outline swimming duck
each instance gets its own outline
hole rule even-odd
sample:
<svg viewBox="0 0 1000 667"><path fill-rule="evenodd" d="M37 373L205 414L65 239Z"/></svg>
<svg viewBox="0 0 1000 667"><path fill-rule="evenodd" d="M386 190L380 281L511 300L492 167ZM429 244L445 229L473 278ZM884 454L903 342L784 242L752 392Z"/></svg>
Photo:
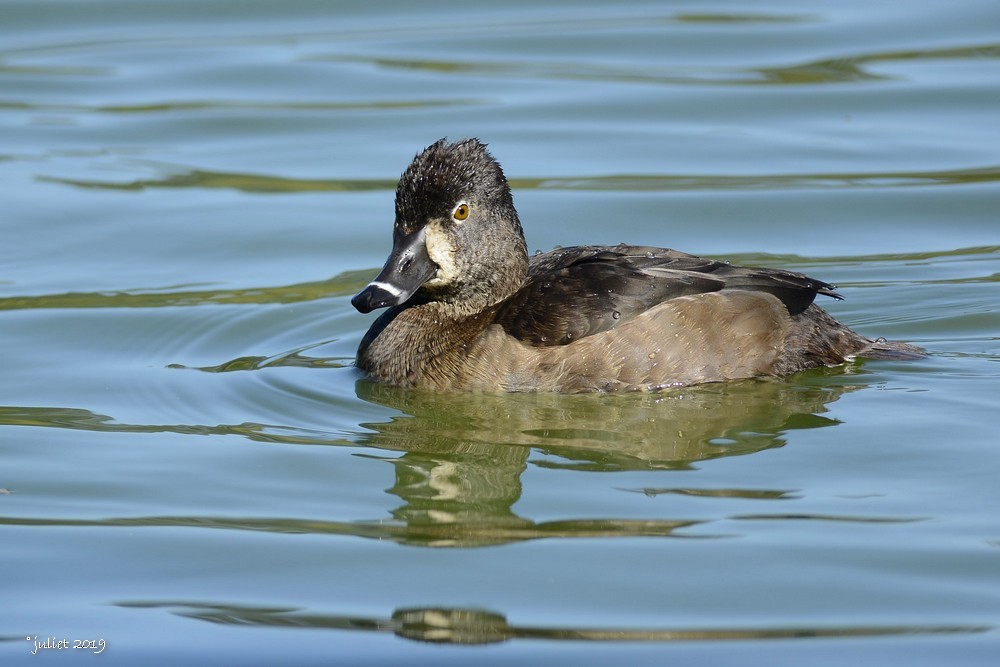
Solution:
<svg viewBox="0 0 1000 667"><path fill-rule="evenodd" d="M839 365L857 356L882 358L914 355L916 347L863 337L840 323L813 302L817 294L842 299L832 285L791 271L737 266L664 248L624 245L567 247L530 257L504 170L477 138L449 143L443 138L419 153L402 175L396 191L392 250L380 274L351 301L362 314L388 306L360 342L355 365L374 380L398 386L453 391L648 391L683 385L765 376L780 376L815 367Z"/></svg>

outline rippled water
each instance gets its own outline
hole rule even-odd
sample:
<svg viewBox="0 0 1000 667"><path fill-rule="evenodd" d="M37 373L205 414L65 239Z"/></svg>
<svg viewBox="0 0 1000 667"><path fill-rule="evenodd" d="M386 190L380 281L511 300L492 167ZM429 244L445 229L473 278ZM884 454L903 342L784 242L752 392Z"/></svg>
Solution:
<svg viewBox="0 0 1000 667"><path fill-rule="evenodd" d="M71 641L102 641L109 664L339 664L573 662L581 664L994 664L1000 652L1000 453L997 421L1000 308L1000 6L986 0L946 3L640 3L509 2L500 7L450 3L0 1L0 167L4 205L0 225L0 652L6 664L96 650ZM506 167L532 250L579 243L642 243L801 271L838 284L848 300L824 305L865 334L915 342L931 353L917 362L867 362L780 379L713 385L645 396L437 396L388 389L360 379L350 363L369 322L348 301L371 277L389 249L394 181L416 151L444 135L481 137Z"/></svg>

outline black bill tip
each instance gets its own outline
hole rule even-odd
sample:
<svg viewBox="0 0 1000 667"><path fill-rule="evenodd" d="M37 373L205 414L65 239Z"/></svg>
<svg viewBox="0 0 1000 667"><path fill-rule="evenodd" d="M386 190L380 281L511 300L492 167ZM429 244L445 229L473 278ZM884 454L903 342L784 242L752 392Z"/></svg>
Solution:
<svg viewBox="0 0 1000 667"><path fill-rule="evenodd" d="M363 290L352 298L351 303L360 313L368 313L377 309L397 305L402 302L400 298L404 296L403 291L389 284L373 281Z"/></svg>

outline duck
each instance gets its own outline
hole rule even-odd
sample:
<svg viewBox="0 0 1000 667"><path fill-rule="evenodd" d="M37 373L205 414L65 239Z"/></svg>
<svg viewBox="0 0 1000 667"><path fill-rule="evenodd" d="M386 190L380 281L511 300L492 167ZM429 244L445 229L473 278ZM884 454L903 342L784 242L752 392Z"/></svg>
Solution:
<svg viewBox="0 0 1000 667"><path fill-rule="evenodd" d="M396 186L392 249L380 273L350 301L361 314L387 307L361 338L354 366L375 382L422 390L462 392L589 392L656 391L705 383L787 375L812 368L845 364L858 357L892 359L919 356L921 350L907 344L867 338L844 326L814 302L818 295L842 300L834 285L788 270L739 266L666 248L632 245L579 245L530 256L510 186L500 164L477 137L450 142L442 138L416 155Z"/></svg>

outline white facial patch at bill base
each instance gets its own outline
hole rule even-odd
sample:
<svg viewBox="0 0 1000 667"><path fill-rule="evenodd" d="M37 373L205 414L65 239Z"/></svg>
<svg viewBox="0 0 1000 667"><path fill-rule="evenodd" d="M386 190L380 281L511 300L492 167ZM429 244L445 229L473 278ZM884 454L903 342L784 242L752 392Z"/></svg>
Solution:
<svg viewBox="0 0 1000 667"><path fill-rule="evenodd" d="M433 262L438 266L437 274L425 284L431 287L449 285L456 281L460 274L455 258L456 248L450 236L445 230L441 222L437 221L430 221L425 228L425 242L428 255Z"/></svg>

